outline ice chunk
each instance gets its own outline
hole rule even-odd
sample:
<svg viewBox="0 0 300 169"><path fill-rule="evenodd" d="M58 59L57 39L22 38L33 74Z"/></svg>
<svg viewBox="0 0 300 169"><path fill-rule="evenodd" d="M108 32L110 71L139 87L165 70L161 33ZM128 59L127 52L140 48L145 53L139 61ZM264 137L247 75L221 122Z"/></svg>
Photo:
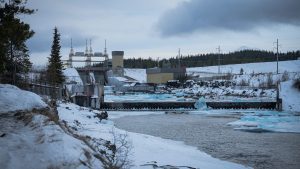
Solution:
<svg viewBox="0 0 300 169"><path fill-rule="evenodd" d="M203 97L199 98L199 99L194 105L196 109L200 110L207 109L207 106L204 98Z"/></svg>

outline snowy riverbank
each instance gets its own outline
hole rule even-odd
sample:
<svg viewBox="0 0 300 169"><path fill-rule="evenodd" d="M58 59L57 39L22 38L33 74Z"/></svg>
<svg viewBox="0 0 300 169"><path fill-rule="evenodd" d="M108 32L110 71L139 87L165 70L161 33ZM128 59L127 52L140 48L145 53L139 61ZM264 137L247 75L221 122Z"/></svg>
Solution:
<svg viewBox="0 0 300 169"><path fill-rule="evenodd" d="M164 167L171 166L184 169L189 167L210 169L219 168L231 169L240 168L248 168L242 165L217 159L207 154L200 151L195 147L185 145L183 142L174 141L143 134L128 132L124 130L117 129L111 120L102 120L102 122L95 116L99 111L81 107L71 103L60 103L58 109L59 121L57 121L41 114L47 114L48 109L41 110L47 106L40 97L30 92L24 91L10 85L1 85L0 92L0 97L6 100L1 102L0 127L1 132L0 143L0 164L2 168L11 169L29 168L34 169L63 168L101 168L102 164L99 159L102 153L107 153L114 149L108 145L112 143L118 148L120 142L116 142L115 138L126 136L126 143L128 140L129 149L131 150L128 154L128 161L132 163L132 168L152 168L156 166L160 166ZM109 118L116 118L124 115L125 112L109 112ZM160 114L163 112L149 112L148 113ZM25 100L21 101L17 100L17 96ZM139 112L135 115L138 115L146 112ZM22 112L16 114L20 109ZM120 159L125 157L117 156Z"/></svg>
<svg viewBox="0 0 300 169"><path fill-rule="evenodd" d="M147 135L129 132L115 128L111 120L105 120L100 123L98 119L92 118L97 110L90 111L86 108L81 108L73 104L60 104L60 107L58 108L60 119L66 121L71 128L76 128L77 132L83 135L87 135L93 138L101 138L112 141L113 137L112 131L123 134L127 132L128 138L132 144L132 153L130 157L134 162L134 168L142 168L147 167L142 165L153 164L160 166L170 165L173 166L188 166L198 168L245 168L244 166L228 162L213 158L209 155L198 150L194 147L188 146L180 142L169 140L159 138ZM124 112L108 112L114 118L122 116ZM148 114L152 112L139 112L134 115ZM154 114L159 114L163 112L154 112ZM187 167L179 167L183 169Z"/></svg>

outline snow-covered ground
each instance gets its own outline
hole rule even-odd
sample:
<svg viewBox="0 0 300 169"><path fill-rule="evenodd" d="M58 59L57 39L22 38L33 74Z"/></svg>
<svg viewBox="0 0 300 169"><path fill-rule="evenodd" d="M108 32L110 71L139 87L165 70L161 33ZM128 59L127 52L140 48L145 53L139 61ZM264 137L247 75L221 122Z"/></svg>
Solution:
<svg viewBox="0 0 300 169"><path fill-rule="evenodd" d="M288 72L277 74L270 73L264 74L251 74L235 75L233 76L232 81L236 83L238 85L245 85L253 87L268 87L272 85L274 86L278 85L276 84L282 82L289 80L293 80L298 79L300 78L300 73L299 71L297 72Z"/></svg>
<svg viewBox="0 0 300 169"><path fill-rule="evenodd" d="M146 69L133 69L125 68L124 71L124 75L132 78L142 83L143 83L147 82Z"/></svg>
<svg viewBox="0 0 300 169"><path fill-rule="evenodd" d="M89 161L85 155L86 152L91 152L91 150L81 141L67 134L57 125L49 120L46 116L40 115L34 115L32 121L26 125L18 121L11 119L14 117L0 117L1 128L0 131L6 134L5 136L0 138L0 165L2 169L21 169L25 168L36 169L63 168L89 168L82 163ZM100 168L100 163L92 162L94 159L91 155L91 167Z"/></svg>
<svg viewBox="0 0 300 169"><path fill-rule="evenodd" d="M292 80L284 82L283 81L280 85L280 97L282 98L283 102L283 110L290 111L295 111L300 112L300 91L297 89L293 87L293 85L294 81Z"/></svg>
<svg viewBox="0 0 300 169"><path fill-rule="evenodd" d="M267 73L271 72L275 73L276 71L277 62L261 62L259 63L250 63L242 64L222 65L221 68L221 72L224 73L228 73L239 74L241 69L242 68L244 72L245 73L249 74L254 72L255 73ZM283 73L284 71L293 72L300 72L300 60L292 60L290 61L280 61L279 64L279 72ZM207 67L199 67L187 68L187 72L189 73L196 72L207 72L218 73L218 66L209 66Z"/></svg>
<svg viewBox="0 0 300 169"><path fill-rule="evenodd" d="M41 112L50 111L47 109L43 109L48 105L43 102L40 96L30 92L22 90L14 86L0 84L0 163L1 169L21 169L25 168L36 169L63 168L88 168L87 163L92 168L100 168L100 163L94 163L95 159L92 155L89 157L85 155L92 152L84 143L68 134L58 125L49 119L47 116L38 113ZM16 113L21 110L24 113ZM32 113L34 108L35 113Z"/></svg>
<svg viewBox="0 0 300 169"><path fill-rule="evenodd" d="M203 97L207 100L215 100L213 101L222 100L237 100L235 101L242 100L273 100L276 96L276 90L274 89L261 89L243 88L223 87L216 88L212 87L201 87L197 84L189 88L180 89L176 89L171 92L178 96L182 96L191 98L195 98Z"/></svg>
<svg viewBox="0 0 300 169"><path fill-rule="evenodd" d="M194 147L188 146L180 142L169 140L159 138L147 135L128 132L115 128L112 121L108 120L104 120L100 123L98 119L92 117L98 112L96 110L90 111L89 109L80 107L73 104L60 104L58 111L61 120L65 120L70 127L75 129L76 133L94 138L100 138L112 141L113 143L113 136L117 134L126 134L132 145L132 152L129 158L133 160L133 168L152 168L151 165L166 166L166 165L177 166L188 166L198 168L245 168L244 166L216 159L198 150ZM124 112L109 112L109 117L114 118L122 116ZM155 113L158 114L161 112L137 112L133 115L142 115ZM130 112L125 112L126 116L130 114ZM186 167L178 167L181 168L188 168Z"/></svg>
<svg viewBox="0 0 300 169"><path fill-rule="evenodd" d="M0 84L0 114L4 112L14 111L21 110L31 110L34 108L43 108L47 106L41 99L42 98L34 93L22 90L15 86L7 84Z"/></svg>

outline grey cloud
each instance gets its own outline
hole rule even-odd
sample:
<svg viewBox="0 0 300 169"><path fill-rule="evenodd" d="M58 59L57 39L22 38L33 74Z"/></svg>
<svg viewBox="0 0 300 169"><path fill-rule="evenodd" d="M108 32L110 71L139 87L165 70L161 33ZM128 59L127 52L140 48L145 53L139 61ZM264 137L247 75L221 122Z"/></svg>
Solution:
<svg viewBox="0 0 300 169"><path fill-rule="evenodd" d="M81 1L67 0L63 1L59 0L32 0L28 2L29 9L30 8L39 10L35 14L22 18L26 22L30 23L31 27L36 33L32 38L28 40L27 45L32 53L39 52L50 52L53 35L52 36L54 26L58 26L61 36L61 47L70 47L70 38L73 38L73 47L80 47L85 46L85 42L86 38L91 38L94 40L105 33L105 28L119 27L117 17L115 19L114 16L123 15L130 16L137 13L141 13L147 9L148 11L150 1L145 1L146 4L139 0L131 0L127 1L119 0L109 0L111 1L101 0ZM113 21L107 21L107 17L112 17ZM102 30L101 25L105 25ZM99 27L99 31L95 30ZM154 0L159 2L161 0Z"/></svg>
<svg viewBox="0 0 300 169"><path fill-rule="evenodd" d="M166 12L159 20L157 24L157 27L162 36L171 36L191 33L196 31L216 29L217 30L221 29L239 31L245 31L253 29L259 26L267 26L279 24L287 24L299 26L300 24L300 0L222 0L218 1L208 0L191 0L179 4L177 7Z"/></svg>
<svg viewBox="0 0 300 169"><path fill-rule="evenodd" d="M36 30L35 34L32 38L28 40L27 44L31 52L47 52L47 50L50 54L53 37L53 29L45 29L41 30ZM66 48L70 47L70 42L72 37L72 39L74 48L79 47L85 46L86 37L87 38L89 38L96 39L92 36L81 34L80 33L81 31L70 28L58 28L59 32L61 35L61 43L62 48Z"/></svg>

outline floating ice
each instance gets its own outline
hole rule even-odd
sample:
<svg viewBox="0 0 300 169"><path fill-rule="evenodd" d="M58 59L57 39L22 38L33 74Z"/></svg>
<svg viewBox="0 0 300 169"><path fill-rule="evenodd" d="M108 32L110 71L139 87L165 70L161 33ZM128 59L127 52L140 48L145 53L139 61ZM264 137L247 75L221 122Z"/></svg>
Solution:
<svg viewBox="0 0 300 169"><path fill-rule="evenodd" d="M260 112L247 113L242 116L240 120L233 122L227 124L231 125L235 127L235 129L247 130L251 131L252 130L257 130L279 132L287 132L300 133L300 116L296 114L289 112L264 111L258 111Z"/></svg>

